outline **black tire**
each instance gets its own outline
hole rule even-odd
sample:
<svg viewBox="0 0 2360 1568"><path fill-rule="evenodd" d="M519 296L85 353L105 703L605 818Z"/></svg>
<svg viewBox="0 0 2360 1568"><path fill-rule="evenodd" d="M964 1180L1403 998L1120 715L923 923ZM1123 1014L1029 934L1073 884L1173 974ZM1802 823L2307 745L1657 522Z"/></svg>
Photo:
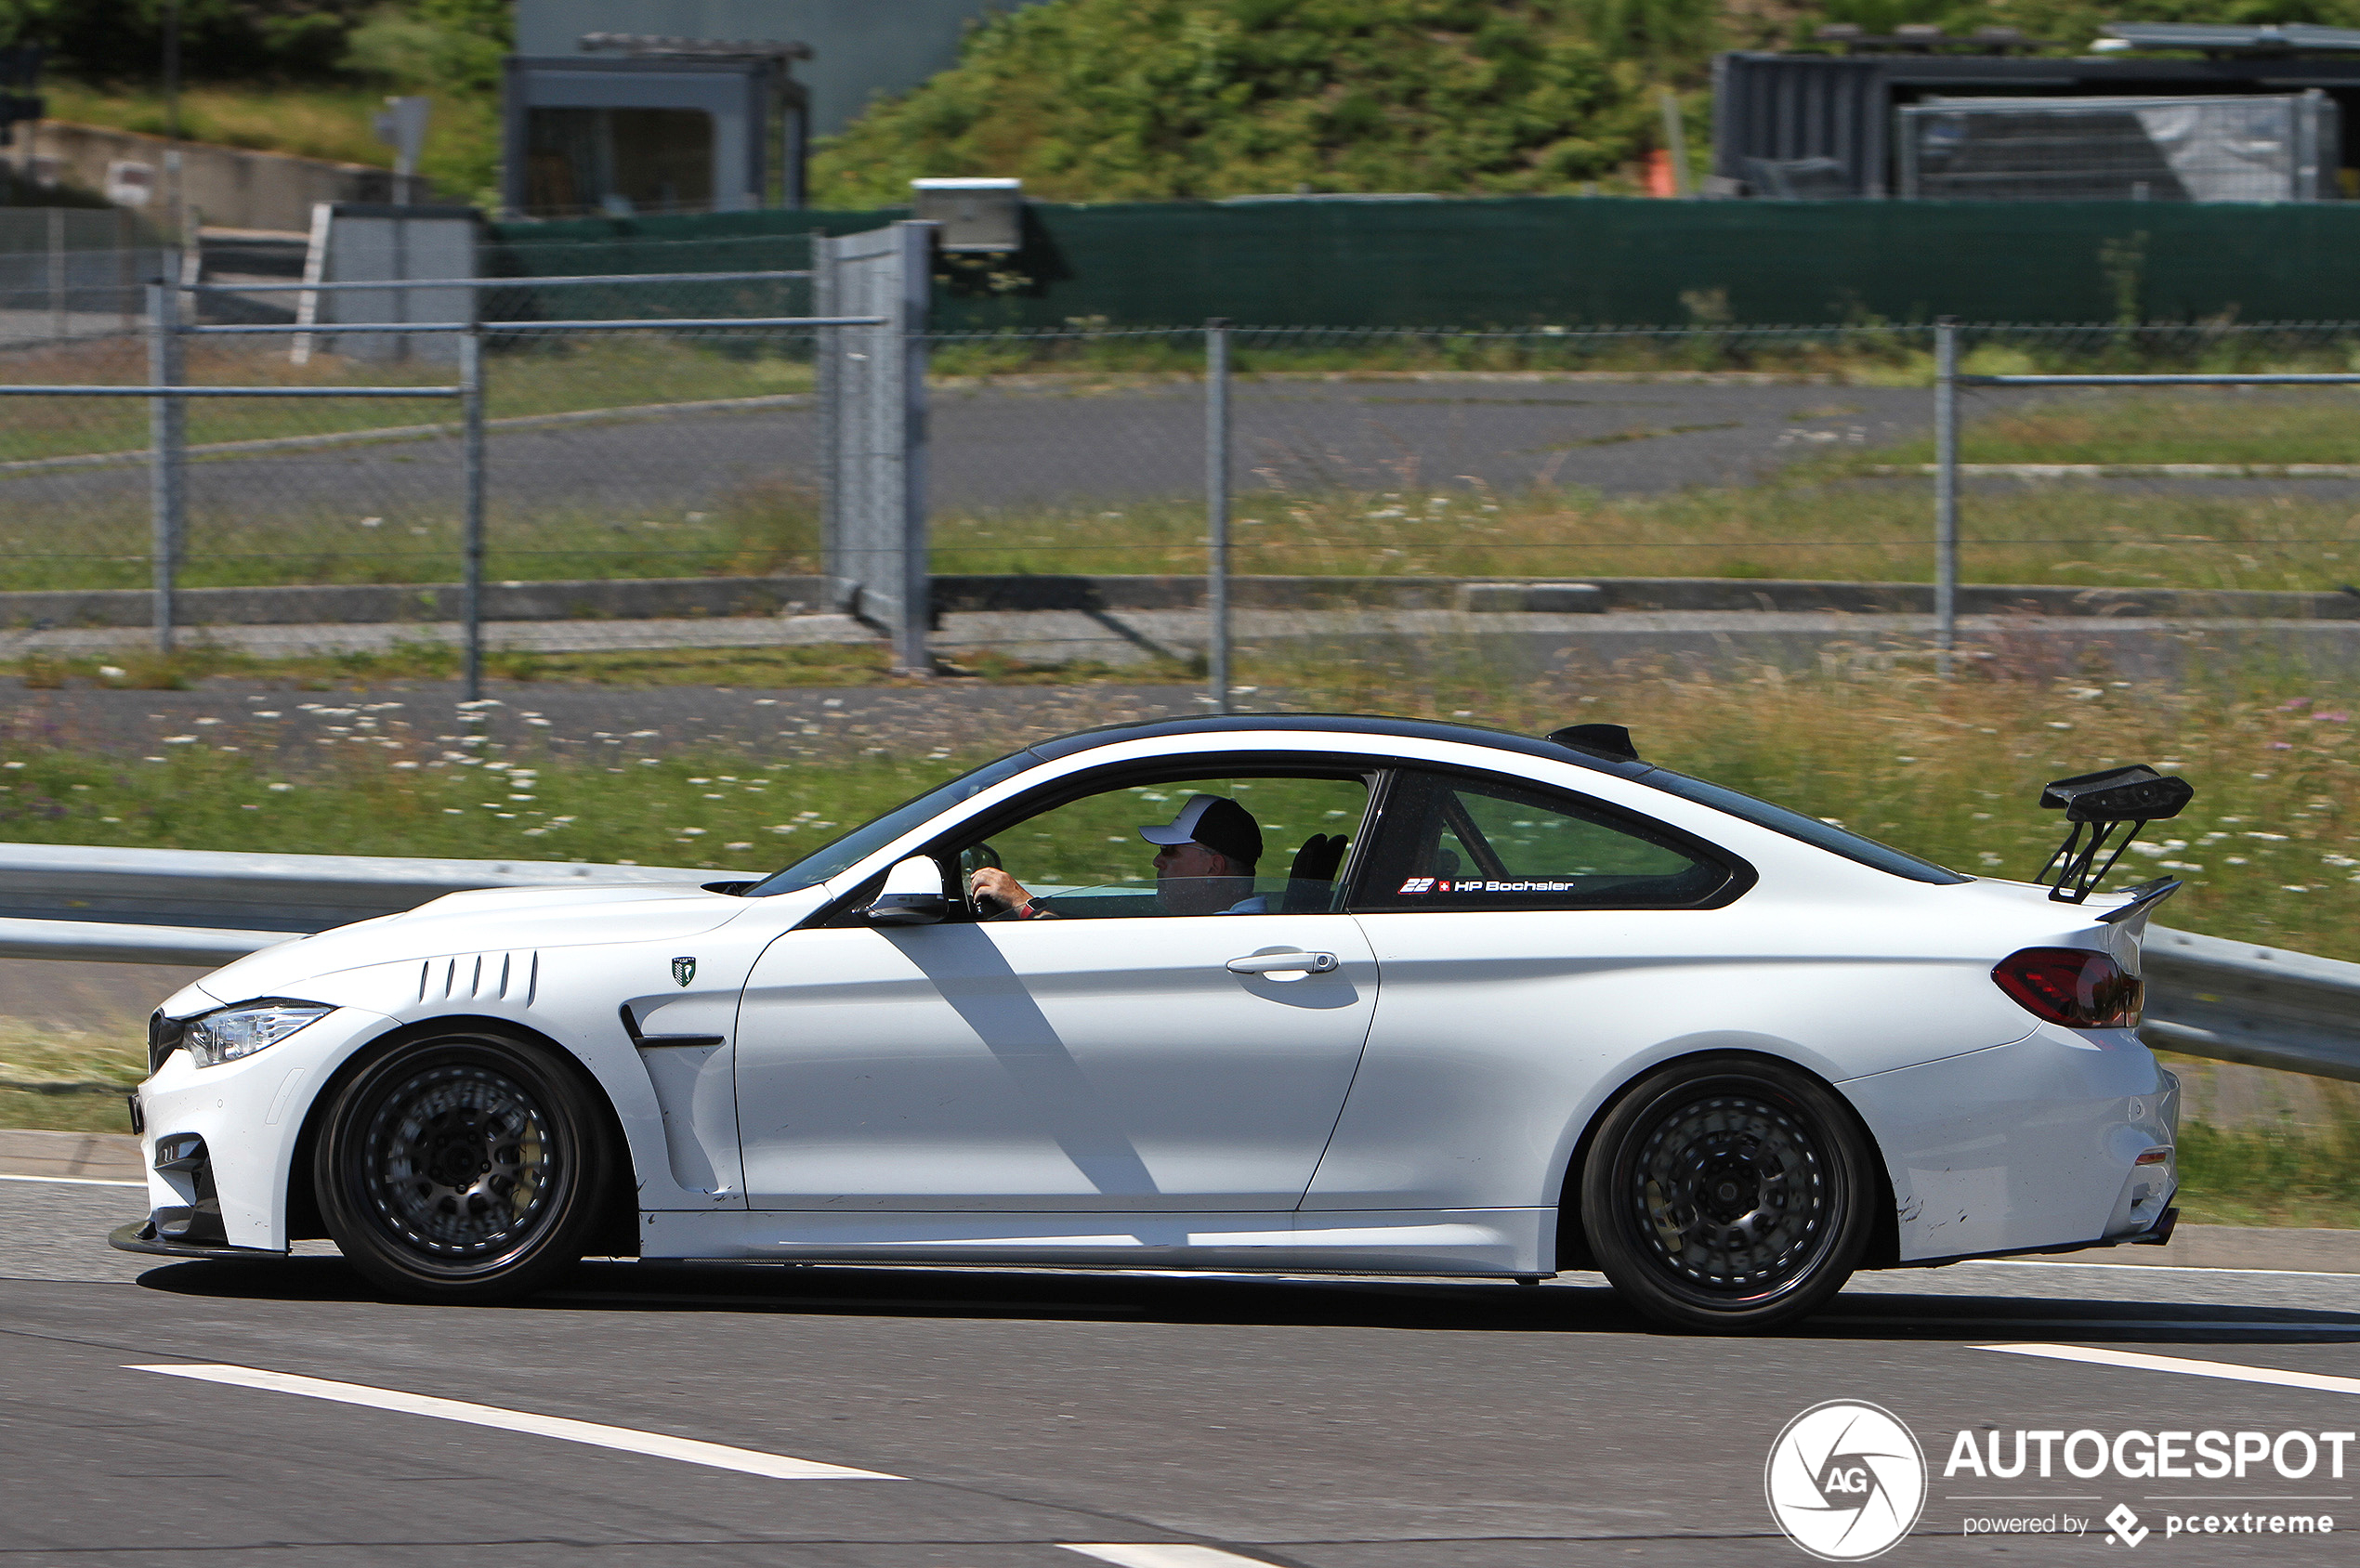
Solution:
<svg viewBox="0 0 2360 1568"><path fill-rule="evenodd" d="M493 1028L472 1028L402 1043L370 1062L343 1084L328 1107L315 1151L314 1182L325 1227L353 1266L378 1287L406 1296L449 1303L496 1301L542 1288L579 1261L598 1231L612 1156L604 1119L580 1076L543 1045Z"/></svg>
<svg viewBox="0 0 2360 1568"><path fill-rule="evenodd" d="M1870 1154L1848 1107L1819 1081L1783 1063L1749 1057L1711 1057L1672 1064L1645 1078L1613 1107L1598 1129L1581 1175L1580 1211L1586 1239L1597 1265L1629 1304L1660 1323L1690 1332L1762 1332L1804 1316L1823 1305L1851 1277L1875 1226Z"/></svg>

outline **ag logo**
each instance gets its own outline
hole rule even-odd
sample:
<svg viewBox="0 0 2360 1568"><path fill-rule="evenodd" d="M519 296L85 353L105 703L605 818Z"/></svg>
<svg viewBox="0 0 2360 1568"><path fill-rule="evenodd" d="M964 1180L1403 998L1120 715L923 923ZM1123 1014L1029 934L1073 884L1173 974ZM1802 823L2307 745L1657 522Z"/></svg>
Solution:
<svg viewBox="0 0 2360 1568"><path fill-rule="evenodd" d="M685 987L693 980L698 962L694 957L676 957L671 960L671 972L674 978L680 987Z"/></svg>
<svg viewBox="0 0 2360 1568"><path fill-rule="evenodd" d="M1881 1407L1857 1402L1832 1401L1810 1408L1790 1422L1774 1444L1765 1469L1765 1492L1773 1518L1795 1544L1813 1556L1831 1561L1858 1561L1881 1555L1907 1535L1920 1516L1925 1498L1927 1471L1921 1450L1907 1426Z"/></svg>

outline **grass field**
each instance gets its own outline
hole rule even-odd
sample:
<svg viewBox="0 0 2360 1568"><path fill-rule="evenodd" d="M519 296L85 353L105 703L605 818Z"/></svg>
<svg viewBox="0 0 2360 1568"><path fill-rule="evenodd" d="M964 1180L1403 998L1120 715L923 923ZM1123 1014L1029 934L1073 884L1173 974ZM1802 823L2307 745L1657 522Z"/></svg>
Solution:
<svg viewBox="0 0 2360 1568"><path fill-rule="evenodd" d="M1932 578L1930 494L1922 481L1863 479L1804 469L1757 486L1628 499L1566 490L1495 496L1464 484L1404 492L1246 493L1236 498L1232 569L1242 574L1770 578L1925 581ZM1962 509L1962 578L1969 582L2132 587L2332 590L2360 576L2360 511L2300 489L2232 496L2143 492L2087 482L1973 493ZM486 570L494 581L799 573L819 569L819 497L792 481L740 482L698 510L668 511L623 497L610 510L543 505L494 487ZM456 461L445 440L406 448L408 496L292 503L256 494L230 506L201 494L191 517L183 585L451 581L460 570ZM1201 503L1126 500L1045 509L938 514L932 521L937 572L1061 574L1201 573L1206 559ZM129 489L61 538L37 507L0 521L0 582L10 588L144 587L148 581L146 497Z"/></svg>
<svg viewBox="0 0 2360 1568"><path fill-rule="evenodd" d="M1544 577L1620 576L1927 581L1933 577L1931 488L1924 480L1851 479L1813 464L1758 485L1622 499L1570 490L1495 495L1458 481L1398 493L1244 493L1234 501L1233 569L1241 573ZM2132 491L2089 483L1973 492L1962 505L1961 576L1966 582L2218 589L2332 589L2360 575L2360 516L2348 503L2288 492L2226 497ZM936 570L945 572L1201 572L1205 549L1201 504L1131 502L1051 511L941 516L933 520Z"/></svg>
<svg viewBox="0 0 2360 1568"><path fill-rule="evenodd" d="M2044 780L2119 762L2149 761L2196 784L2197 803L2126 860L2124 881L2174 871L2189 882L2170 908L2170 924L2360 960L2360 745L2346 689L2294 672L2209 670L2192 687L2170 691L2103 678L1934 680L1908 671L1838 681L1761 675L1721 682L1593 675L1512 686L1480 654L1425 644L1392 659L1365 657L1310 665L1258 655L1251 673L1291 709L1455 716L1534 734L1579 718L1631 723L1648 758L1791 804L1971 872L2029 878L2053 846L2053 818L2032 805ZM856 822L977 759L945 755L890 757L814 749L784 758L728 752L588 758L550 748L479 749L488 759L426 740L226 751L201 736L147 761L20 747L0 766L0 840L439 856L508 856L725 865L781 863L830 822ZM529 791L493 788L489 779L522 767L535 782ZM685 679L700 656L681 652L664 661L672 677ZM747 671L740 654L720 654L706 669Z"/></svg>
<svg viewBox="0 0 2360 1568"><path fill-rule="evenodd" d="M779 647L656 649L566 653L486 649L483 669L487 680L640 688L686 686L750 688L912 686L923 683L893 672L888 653L880 642ZM391 650L268 658L193 638L168 658L135 642L109 655L28 655L13 662L26 686L43 691L76 684L129 689L186 690L216 676L256 679L304 691L347 689L387 681L455 680L462 672L463 655L456 644L421 641L397 644ZM940 664L941 677L983 679L999 686L1072 685L1116 677L1127 682L1195 682L1204 675L1199 665L1147 661L1116 670L1084 661L1036 666L987 650Z"/></svg>
<svg viewBox="0 0 2360 1568"><path fill-rule="evenodd" d="M1812 467L1759 485L1625 499L1561 490L1501 496L1461 483L1398 492L1245 493L1235 498L1232 569L1240 574L1494 577L1674 577L1927 581L1933 577L1930 487L1922 480L1851 478ZM2158 493L2087 481L1972 492L1962 507L1962 580L1972 583L2331 591L2360 577L2360 510L2296 484L2272 494ZM323 490L313 500L214 495L199 472L181 583L192 587L273 583L455 581L460 570L459 484L452 441L404 445L403 493L389 498ZM811 573L819 568L819 496L792 480L741 481L694 510L663 509L621 494L610 508L541 504L499 486L495 476L485 569L493 581ZM1020 511L937 513L931 520L936 572L967 574L1200 574L1206 568L1202 503L1127 499ZM63 535L38 507L0 510L0 585L10 589L146 587L150 525L144 490L125 485L114 501L85 511Z"/></svg>
<svg viewBox="0 0 2360 1568"><path fill-rule="evenodd" d="M1962 390L1960 459L1968 463L2172 464L2182 463L2360 464L2360 387L2287 388L2234 386L2155 392L1971 388ZM1865 462L1932 462L1931 438Z"/></svg>

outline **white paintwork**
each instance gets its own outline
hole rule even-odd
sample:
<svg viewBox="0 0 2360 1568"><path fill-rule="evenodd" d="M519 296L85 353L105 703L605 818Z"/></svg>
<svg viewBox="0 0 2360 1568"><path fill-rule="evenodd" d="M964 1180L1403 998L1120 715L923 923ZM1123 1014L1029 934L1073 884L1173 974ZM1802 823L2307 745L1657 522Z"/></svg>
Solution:
<svg viewBox="0 0 2360 1568"><path fill-rule="evenodd" d="M748 984L740 1019L739 1103L751 1203L764 1208L846 1209L1291 1209L1303 1196L1349 1090L1371 1015L1377 972L1357 921L1344 914L1027 921L795 931L769 947ZM1328 973L1234 974L1233 958L1317 950L1339 956Z"/></svg>
<svg viewBox="0 0 2360 1568"><path fill-rule="evenodd" d="M532 1030L572 1053L612 1103L638 1183L649 1257L837 1258L1503 1274L1554 1270L1557 1209L1581 1133L1618 1090L1657 1064L1706 1050L1746 1050L1787 1060L1829 1081L1859 1111L1892 1182L1905 1261L2070 1245L2144 1229L2169 1197L2173 1168L2133 1163L2173 1139L2177 1090L2130 1033L2039 1026L1990 982L1993 962L2029 945L2103 948L2135 968L2139 931L2011 882L1929 885L1893 876L1611 773L1459 740L1259 729L1117 738L1001 781L878 849L825 885L759 900L650 885L476 891L254 953L170 1000L172 1017L266 995L331 1002L337 1012L253 1058L203 1070L177 1053L146 1087L149 1135L203 1133L234 1245L282 1249L293 1152L306 1119L354 1054L398 1027L465 1018ZM1722 846L1756 868L1757 885L1722 909L1575 912L1437 911L962 923L887 928L805 922L964 822L1036 791L1134 764L1254 753L1372 755L1475 768L1636 811ZM627 1004L646 1035L718 1035L720 1045L634 1048L617 1011ZM173 1177L154 1176L155 1203L187 1203ZM1305 964L1254 973L1254 961L1299 952ZM676 985L671 960L690 956L696 973Z"/></svg>

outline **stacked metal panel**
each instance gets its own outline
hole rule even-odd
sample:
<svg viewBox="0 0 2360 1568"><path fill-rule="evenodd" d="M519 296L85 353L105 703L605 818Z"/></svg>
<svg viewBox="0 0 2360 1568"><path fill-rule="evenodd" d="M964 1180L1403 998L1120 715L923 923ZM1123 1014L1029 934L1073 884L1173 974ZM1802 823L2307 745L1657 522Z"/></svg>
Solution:
<svg viewBox="0 0 2360 1568"><path fill-rule="evenodd" d="M2324 93L2205 97L1935 98L1896 111L1899 194L1915 199L1991 201L2092 201L2140 200L2216 203L2288 203L2331 199L2340 134L2337 106Z"/></svg>

